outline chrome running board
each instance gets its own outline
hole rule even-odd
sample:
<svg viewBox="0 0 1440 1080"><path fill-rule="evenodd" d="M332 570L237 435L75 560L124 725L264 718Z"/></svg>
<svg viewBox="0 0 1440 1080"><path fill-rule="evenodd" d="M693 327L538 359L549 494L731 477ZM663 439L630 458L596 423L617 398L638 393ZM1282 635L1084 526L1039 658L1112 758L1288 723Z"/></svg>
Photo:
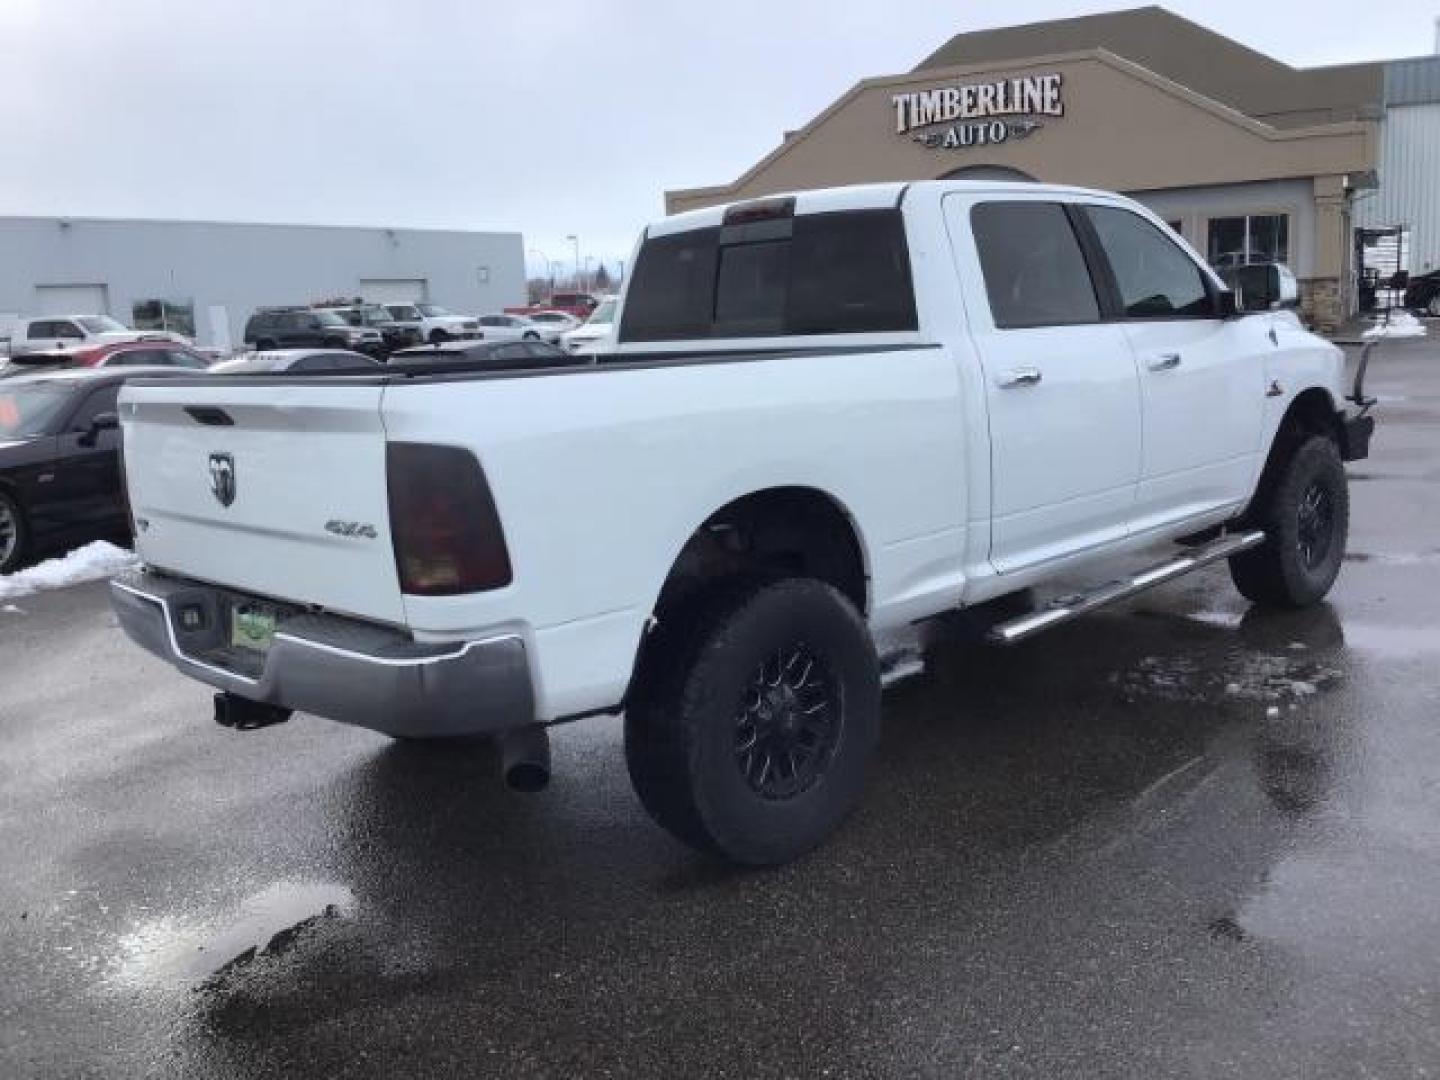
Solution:
<svg viewBox="0 0 1440 1080"><path fill-rule="evenodd" d="M1152 587L1172 580L1196 569L1255 547L1264 541L1266 535L1259 530L1220 537L1173 559L1126 578L1118 579L1089 591L1060 598L1033 612L998 623L987 632L986 640L994 644L1011 645L1040 632L1107 605L1130 597Z"/></svg>

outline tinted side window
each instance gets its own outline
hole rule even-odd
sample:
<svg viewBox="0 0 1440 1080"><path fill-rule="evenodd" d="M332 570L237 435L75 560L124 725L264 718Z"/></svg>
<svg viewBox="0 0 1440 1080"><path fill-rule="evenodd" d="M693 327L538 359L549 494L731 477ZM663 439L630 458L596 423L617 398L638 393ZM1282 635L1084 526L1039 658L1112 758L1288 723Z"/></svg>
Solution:
<svg viewBox="0 0 1440 1080"><path fill-rule="evenodd" d="M1137 319L1169 319L1210 318L1214 314L1208 288L1199 268L1173 241L1147 220L1129 211L1115 208L1090 206L1085 211L1093 225L1114 275L1124 315Z"/></svg>
<svg viewBox="0 0 1440 1080"><path fill-rule="evenodd" d="M116 412L118 408L118 395L120 388L119 384L99 388L91 392L77 410L70 426L72 430L79 431L88 430L95 416L108 412Z"/></svg>
<svg viewBox="0 0 1440 1080"><path fill-rule="evenodd" d="M1056 203L1025 201L980 203L972 209L971 220L994 324L1002 329L1095 323L1100 319L1098 298L1079 243L1064 207Z"/></svg>

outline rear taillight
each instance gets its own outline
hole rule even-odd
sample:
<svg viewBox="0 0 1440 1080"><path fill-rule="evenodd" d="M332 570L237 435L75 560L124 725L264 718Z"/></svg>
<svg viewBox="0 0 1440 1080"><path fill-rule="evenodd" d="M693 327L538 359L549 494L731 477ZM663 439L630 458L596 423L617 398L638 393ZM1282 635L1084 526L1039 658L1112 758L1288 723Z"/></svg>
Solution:
<svg viewBox="0 0 1440 1080"><path fill-rule="evenodd" d="M414 443L387 444L387 475L389 510L396 562L403 593L426 596L454 595L501 588L512 581L511 564L495 504L484 474L474 454L462 448Z"/></svg>

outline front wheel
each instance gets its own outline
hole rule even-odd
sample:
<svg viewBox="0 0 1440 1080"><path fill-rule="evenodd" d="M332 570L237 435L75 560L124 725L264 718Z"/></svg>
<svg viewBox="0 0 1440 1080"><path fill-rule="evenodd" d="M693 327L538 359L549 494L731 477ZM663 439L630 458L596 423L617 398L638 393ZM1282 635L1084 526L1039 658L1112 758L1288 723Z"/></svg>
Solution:
<svg viewBox="0 0 1440 1080"><path fill-rule="evenodd" d="M811 579L793 579L740 587L676 615L672 625L657 627L626 713L625 746L631 781L650 816L682 841L741 863L760 865L784 863L814 848L838 827L859 801L866 769L878 735L880 704L879 666L868 628L852 604L833 587Z"/></svg>
<svg viewBox="0 0 1440 1080"><path fill-rule="evenodd" d="M1338 575L1344 557L1348 532L1349 506L1347 481L1335 441L1321 436L1310 436L1297 446L1261 495L1251 514L1255 524L1267 534L1263 544L1229 559L1232 579L1240 593L1253 602L1274 607L1300 608L1315 604L1328 593Z"/></svg>
<svg viewBox="0 0 1440 1080"><path fill-rule="evenodd" d="M428 340L433 345L439 345L449 340L450 335L445 330L436 328L430 332Z"/></svg>
<svg viewBox="0 0 1440 1080"><path fill-rule="evenodd" d="M0 490L0 574L8 573L17 567L25 557L28 545L28 537L25 519L17 501L6 492Z"/></svg>

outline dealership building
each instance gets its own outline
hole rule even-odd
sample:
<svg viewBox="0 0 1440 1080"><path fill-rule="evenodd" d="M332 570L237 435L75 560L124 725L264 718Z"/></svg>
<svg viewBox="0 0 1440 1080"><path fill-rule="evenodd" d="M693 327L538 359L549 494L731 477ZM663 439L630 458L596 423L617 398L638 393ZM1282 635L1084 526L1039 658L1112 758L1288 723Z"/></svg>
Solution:
<svg viewBox="0 0 1440 1080"><path fill-rule="evenodd" d="M193 336L199 345L225 349L240 343L248 316L260 306L306 304L328 299L361 297L372 302L428 301L466 315L497 310L526 301L524 243L519 233L70 218L0 217L0 327L16 316L108 314L139 329L172 329Z"/></svg>
<svg viewBox="0 0 1440 1080"><path fill-rule="evenodd" d="M1397 271L1421 273L1440 267L1440 55L1309 69L1293 68L1158 7L1145 8L957 35L908 73L864 79L730 184L667 192L667 211L674 212L796 189L874 181L952 178L1035 180L1121 191L1148 205L1214 265L1275 260L1287 263L1300 278L1303 307L1316 324L1331 328L1356 311L1366 284L1387 283Z"/></svg>

